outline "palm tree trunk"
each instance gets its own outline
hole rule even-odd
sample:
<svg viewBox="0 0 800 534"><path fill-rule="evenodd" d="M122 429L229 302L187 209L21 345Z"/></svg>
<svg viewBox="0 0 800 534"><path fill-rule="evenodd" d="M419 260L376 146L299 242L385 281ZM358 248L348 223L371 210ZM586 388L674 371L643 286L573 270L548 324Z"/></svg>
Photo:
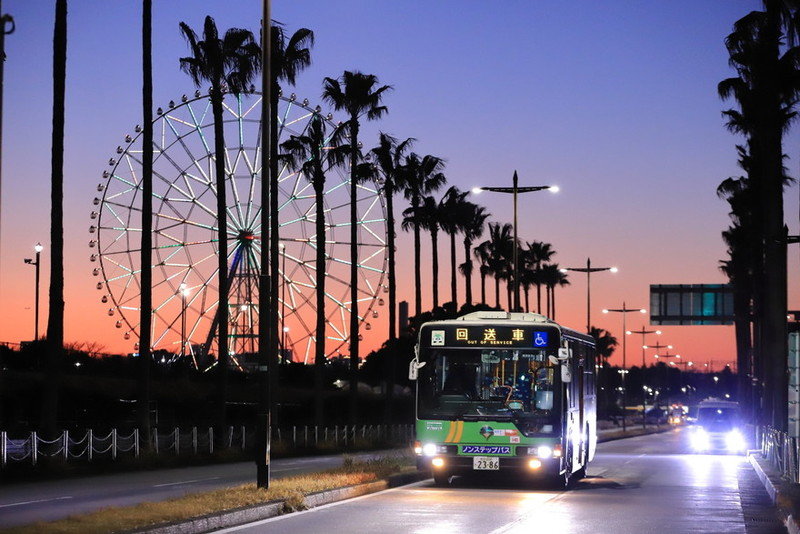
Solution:
<svg viewBox="0 0 800 534"><path fill-rule="evenodd" d="M500 309L501 308L500 303L500 281L499 277L496 275L494 276L495 284L496 308Z"/></svg>
<svg viewBox="0 0 800 534"><path fill-rule="evenodd" d="M438 254L438 232L435 228L431 230L432 258L432 287L433 309L438 307Z"/></svg>
<svg viewBox="0 0 800 534"><path fill-rule="evenodd" d="M47 354L46 381L42 402L41 424L42 430L48 438L53 439L57 431L60 371L63 348L64 303L63 291L64 287L63 202L63 176L66 62L67 32L67 0L56 0L53 48L53 102L51 164L51 259L47 337Z"/></svg>
<svg viewBox="0 0 800 534"><path fill-rule="evenodd" d="M467 266L464 273L465 283L465 302L468 306L472 304L472 280L473 266L470 255L472 244L470 240L465 238L464 242L465 258L465 265Z"/></svg>
<svg viewBox="0 0 800 534"><path fill-rule="evenodd" d="M421 313L421 240L419 224L415 222L413 225L414 237L414 251L415 273L415 313L418 317ZM416 196L412 198L412 207L414 211L419 207L419 198Z"/></svg>
<svg viewBox="0 0 800 534"><path fill-rule="evenodd" d="M529 309L529 297L530 287L525 285L524 289L525 301L525 310L527 314L530 310Z"/></svg>
<svg viewBox="0 0 800 534"><path fill-rule="evenodd" d="M556 316L556 306L555 291L556 287L555 284L552 288L551 292L552 308L552 319L555 320Z"/></svg>
<svg viewBox="0 0 800 534"><path fill-rule="evenodd" d="M480 273L481 285L481 303L485 305L486 303L486 274L485 274L482 269Z"/></svg>
<svg viewBox="0 0 800 534"><path fill-rule="evenodd" d="M388 251L388 275L389 297L389 340L397 338L396 297L395 232L395 225L393 205L393 200L394 190L386 190L387 217L388 233L387 237Z"/></svg>
<svg viewBox="0 0 800 534"><path fill-rule="evenodd" d="M350 324L350 422L355 426L358 417L357 377L359 360L359 322L358 289L358 234L357 189L356 169L358 161L358 143L359 125L356 116L350 116L351 147L350 190L351 194L350 217L351 226L350 231L350 286L351 307Z"/></svg>
<svg viewBox="0 0 800 534"><path fill-rule="evenodd" d="M749 296L746 286L737 276L732 281L734 297L734 319L737 358L737 393L737 398L751 421L753 420L752 408L753 404L750 396L751 390L750 385L751 379L750 372L751 332Z"/></svg>
<svg viewBox="0 0 800 534"><path fill-rule="evenodd" d="M458 312L457 297L456 256L456 246L455 231L450 236L451 269L451 299L453 304L453 308L456 313Z"/></svg>
<svg viewBox="0 0 800 534"><path fill-rule="evenodd" d="M228 371L228 331L229 315L228 302L229 282L227 259L228 255L227 216L225 157L226 152L225 147L222 103L224 96L218 83L213 83L212 88L212 110L214 118L215 176L217 199L218 249L218 274L219 286L218 323L217 401L217 425L219 434L223 433L227 425L227 415L226 411Z"/></svg>
<svg viewBox="0 0 800 534"><path fill-rule="evenodd" d="M152 206L153 144L152 104L153 94L152 67L152 0L143 0L142 36L143 84L142 94L143 114L142 156L142 219L141 252L140 256L141 266L141 284L139 370L137 409L137 420L141 440L148 449L151 442L149 406L150 402L150 368L152 360L151 350L152 298Z"/></svg>
<svg viewBox="0 0 800 534"><path fill-rule="evenodd" d="M548 283L548 285L546 285L546 301L547 317L552 318L551 311L551 301L550 297L551 287Z"/></svg>
<svg viewBox="0 0 800 534"><path fill-rule="evenodd" d="M507 310L510 311L514 310L513 309L512 304L512 284L510 278L506 281L506 293L508 301L508 306Z"/></svg>
<svg viewBox="0 0 800 534"><path fill-rule="evenodd" d="M541 315L541 285L538 281L536 284L537 302L537 313Z"/></svg>
<svg viewBox="0 0 800 534"><path fill-rule="evenodd" d="M316 244L317 248L316 255L316 306L317 310L316 323L316 332L314 370L315 408L315 424L324 425L323 378L325 359L326 322L325 311L325 282L326 260L325 255L326 239L324 204L324 175L321 183L314 183L316 202ZM316 180L320 180L319 175Z"/></svg>

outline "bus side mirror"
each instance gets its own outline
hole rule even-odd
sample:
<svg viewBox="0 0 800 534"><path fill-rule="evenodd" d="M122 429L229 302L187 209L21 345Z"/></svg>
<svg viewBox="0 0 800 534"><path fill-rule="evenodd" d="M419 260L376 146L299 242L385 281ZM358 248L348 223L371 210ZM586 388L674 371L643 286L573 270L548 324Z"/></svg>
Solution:
<svg viewBox="0 0 800 534"><path fill-rule="evenodd" d="M410 361L409 368L408 379L414 381L418 379L418 373L419 369L425 366L427 362L420 362L415 358Z"/></svg>
<svg viewBox="0 0 800 534"><path fill-rule="evenodd" d="M572 374L571 367L566 364L562 364L560 370L561 368L561 381L564 383L570 383L572 380Z"/></svg>
<svg viewBox="0 0 800 534"><path fill-rule="evenodd" d="M569 354L570 356L569 349L567 348L563 347L558 349L558 359L563 362L569 359Z"/></svg>

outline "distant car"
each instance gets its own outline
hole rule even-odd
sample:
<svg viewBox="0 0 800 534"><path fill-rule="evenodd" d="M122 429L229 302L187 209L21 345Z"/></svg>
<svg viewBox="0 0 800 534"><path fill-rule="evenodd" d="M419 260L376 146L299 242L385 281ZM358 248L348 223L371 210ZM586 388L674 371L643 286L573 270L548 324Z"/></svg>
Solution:
<svg viewBox="0 0 800 534"><path fill-rule="evenodd" d="M645 415L645 423L650 424L666 424L668 420L668 414L666 409L661 407L655 407L648 410Z"/></svg>
<svg viewBox="0 0 800 534"><path fill-rule="evenodd" d="M747 445L742 430L742 421L738 403L725 401L710 400L701 402L698 406L697 419L690 433L691 447L697 452L722 452L741 453L745 451Z"/></svg>

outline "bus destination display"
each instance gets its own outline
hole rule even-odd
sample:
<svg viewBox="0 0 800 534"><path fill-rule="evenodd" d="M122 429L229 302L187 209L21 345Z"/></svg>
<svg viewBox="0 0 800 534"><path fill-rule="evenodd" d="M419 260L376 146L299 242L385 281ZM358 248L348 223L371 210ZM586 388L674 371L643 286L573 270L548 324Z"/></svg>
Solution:
<svg viewBox="0 0 800 534"><path fill-rule="evenodd" d="M427 340L423 338L422 342L429 341L431 347L470 347L506 347L546 349L558 346L558 334L557 330L539 327L513 326L459 326L443 325L442 329L432 329L422 335L429 338Z"/></svg>

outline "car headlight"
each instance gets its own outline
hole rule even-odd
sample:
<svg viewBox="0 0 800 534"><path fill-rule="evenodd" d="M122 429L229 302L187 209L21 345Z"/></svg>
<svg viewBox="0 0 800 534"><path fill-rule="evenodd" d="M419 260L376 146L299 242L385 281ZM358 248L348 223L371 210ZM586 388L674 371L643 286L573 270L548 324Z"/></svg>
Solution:
<svg viewBox="0 0 800 534"><path fill-rule="evenodd" d="M731 430L726 436L726 445L728 450L733 451L742 451L746 448L746 444L743 435L737 430Z"/></svg>

